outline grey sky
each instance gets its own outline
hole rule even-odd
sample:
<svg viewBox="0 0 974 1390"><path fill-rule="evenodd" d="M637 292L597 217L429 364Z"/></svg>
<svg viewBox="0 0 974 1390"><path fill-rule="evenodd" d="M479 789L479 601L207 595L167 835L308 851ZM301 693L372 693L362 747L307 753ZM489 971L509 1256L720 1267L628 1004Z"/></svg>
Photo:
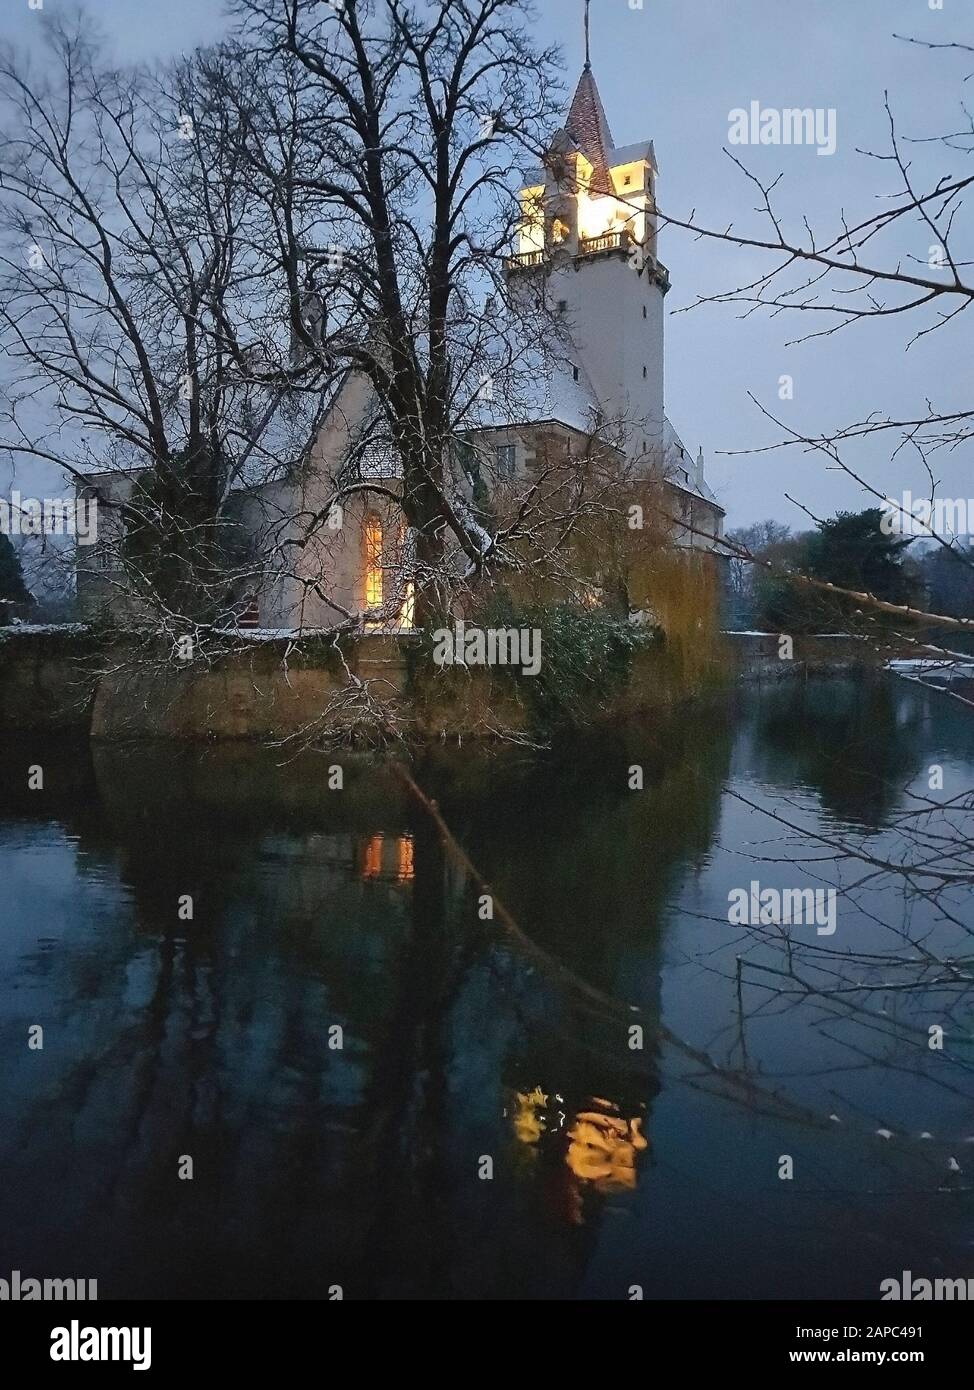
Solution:
<svg viewBox="0 0 974 1390"><path fill-rule="evenodd" d="M959 127L974 55L932 54L894 39L895 32L938 41L974 41L973 0L943 0L943 10L930 10L929 0L642 0L592 0L592 63L617 145L652 136L661 167L660 204L678 216L694 208L705 225L757 228L754 191L725 155L729 111L758 99L762 106L836 108L838 149L828 158L807 147L746 147L735 150L759 176L784 171L781 206L791 216L805 212L816 230L833 232L840 208L854 219L877 211L896 186L891 168L857 156L856 148L885 149L884 90L888 89L901 132L923 137ZM784 346L811 326L793 317L739 319L739 309L718 305L674 315L698 293L730 288L767 265L765 259L669 230L660 246L674 285L667 302L666 398L668 415L690 449L705 446L709 477L735 526L771 515L803 527L809 523L783 495L790 492L818 515L871 504L858 488L815 458L792 451L721 459L719 450L744 450L769 442L774 433L748 398L749 391L805 433L815 433L877 412L921 413L927 396L944 409L970 403L971 335L963 319L904 351L919 322L894 320L853 327L830 339L792 348ZM91 6L123 57L147 58L187 49L220 35L223 0L94 0ZM582 0L539 0L539 37L563 43L569 90L582 63ZM884 491L925 490L925 474L907 455L890 465L888 447L849 455ZM29 42L66 0L44 0L44 12L29 11L28 0L3 0L0 37ZM960 453L937 464L943 495L974 496L971 459ZM911 146L918 167L940 174L952 167L939 146ZM931 237L919 228L901 250L926 259ZM778 378L786 372L795 378L795 401L778 401Z"/></svg>

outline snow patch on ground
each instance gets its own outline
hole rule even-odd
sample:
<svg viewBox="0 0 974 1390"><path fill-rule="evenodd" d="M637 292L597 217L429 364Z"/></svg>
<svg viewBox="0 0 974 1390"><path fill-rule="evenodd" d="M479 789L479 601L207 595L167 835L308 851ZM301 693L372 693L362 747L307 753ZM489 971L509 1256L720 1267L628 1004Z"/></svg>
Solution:
<svg viewBox="0 0 974 1390"><path fill-rule="evenodd" d="M88 625L81 623L51 624L31 624L22 623L0 627L0 640L20 635L24 636L55 633L65 634L69 633L80 634L89 631Z"/></svg>

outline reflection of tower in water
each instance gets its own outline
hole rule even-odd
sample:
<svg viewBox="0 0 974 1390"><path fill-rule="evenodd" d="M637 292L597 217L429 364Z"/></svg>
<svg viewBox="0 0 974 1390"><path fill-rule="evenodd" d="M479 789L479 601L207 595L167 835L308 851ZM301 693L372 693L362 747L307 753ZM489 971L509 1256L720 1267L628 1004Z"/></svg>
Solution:
<svg viewBox="0 0 974 1390"><path fill-rule="evenodd" d="M539 1086L529 1093L516 1092L511 1118L514 1135L534 1159L539 1157L546 1144L561 1161L552 1185L553 1195L564 1199L560 1204L564 1216L576 1225L585 1221L585 1196L589 1191L603 1197L634 1191L637 1185L637 1160L650 1146L642 1131L645 1115L622 1116L616 1104L601 1097L591 1097L579 1110L561 1094L546 1094Z"/></svg>

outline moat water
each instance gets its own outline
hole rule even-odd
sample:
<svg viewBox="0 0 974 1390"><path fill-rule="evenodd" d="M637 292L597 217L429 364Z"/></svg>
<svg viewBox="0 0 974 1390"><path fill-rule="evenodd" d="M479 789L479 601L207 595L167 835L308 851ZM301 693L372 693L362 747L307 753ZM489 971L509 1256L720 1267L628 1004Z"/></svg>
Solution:
<svg viewBox="0 0 974 1390"><path fill-rule="evenodd" d="M5 734L0 757L0 1276L97 1278L100 1297L376 1299L877 1298L883 1278L974 1276L974 896L962 873L974 831L974 711L892 679L753 686L646 727L605 732L543 754L438 749L413 770L504 909L485 921L480 895L400 783L375 762L245 747L99 746ZM837 890L835 934L811 924L752 929L728 923L729 894L750 886ZM948 890L888 868L914 853L916 828L957 846ZM343 790L329 788L329 766L343 760ZM30 791L28 768L41 765L44 787Z"/></svg>

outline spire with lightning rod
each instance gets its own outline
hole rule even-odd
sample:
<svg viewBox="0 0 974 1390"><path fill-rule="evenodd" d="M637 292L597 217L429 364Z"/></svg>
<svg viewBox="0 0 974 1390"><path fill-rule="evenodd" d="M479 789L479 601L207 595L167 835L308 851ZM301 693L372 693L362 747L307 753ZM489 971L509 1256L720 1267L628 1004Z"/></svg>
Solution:
<svg viewBox="0 0 974 1390"><path fill-rule="evenodd" d="M591 70L590 51L590 0L585 0L584 11L585 52L585 71Z"/></svg>

